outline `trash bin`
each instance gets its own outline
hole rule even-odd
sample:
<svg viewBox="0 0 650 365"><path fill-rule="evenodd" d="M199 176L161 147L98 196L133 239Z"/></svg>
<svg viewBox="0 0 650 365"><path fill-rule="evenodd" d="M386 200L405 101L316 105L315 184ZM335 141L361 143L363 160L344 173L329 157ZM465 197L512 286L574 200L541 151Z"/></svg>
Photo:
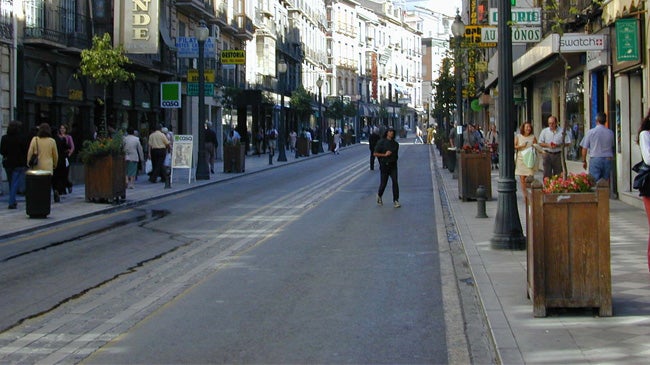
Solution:
<svg viewBox="0 0 650 365"><path fill-rule="evenodd" d="M25 180L26 188L25 194L26 204L26 214L31 218L44 218L50 214L51 200L51 184L52 174L50 171L42 170L27 170Z"/></svg>
<svg viewBox="0 0 650 365"><path fill-rule="evenodd" d="M320 145L320 141L316 139L313 139L311 145L311 150L312 154L318 154L319 152Z"/></svg>

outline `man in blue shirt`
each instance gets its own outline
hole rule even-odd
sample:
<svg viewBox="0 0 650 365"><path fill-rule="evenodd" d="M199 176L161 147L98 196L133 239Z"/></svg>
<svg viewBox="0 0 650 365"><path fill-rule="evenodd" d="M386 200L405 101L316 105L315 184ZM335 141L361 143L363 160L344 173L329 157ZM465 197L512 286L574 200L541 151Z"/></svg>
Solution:
<svg viewBox="0 0 650 365"><path fill-rule="evenodd" d="M606 127L606 115L603 113L597 113L596 118L596 126L588 131L580 144L582 150L583 168L588 169L589 174L593 176L596 181L602 179L609 180L611 169L611 162L613 158L614 134L610 129ZM589 152L589 167L586 158Z"/></svg>

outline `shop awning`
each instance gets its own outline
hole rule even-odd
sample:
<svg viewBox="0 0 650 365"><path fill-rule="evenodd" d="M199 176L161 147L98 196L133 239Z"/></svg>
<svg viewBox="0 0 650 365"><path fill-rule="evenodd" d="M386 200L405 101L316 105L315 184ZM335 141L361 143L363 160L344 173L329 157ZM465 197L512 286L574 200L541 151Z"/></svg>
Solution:
<svg viewBox="0 0 650 365"><path fill-rule="evenodd" d="M363 103L361 104L360 105L360 116L371 117L377 116L378 112L378 109L376 105Z"/></svg>
<svg viewBox="0 0 650 365"><path fill-rule="evenodd" d="M642 6L642 0L612 0L603 5L602 19L605 24L612 24L615 20L633 12L637 9Z"/></svg>

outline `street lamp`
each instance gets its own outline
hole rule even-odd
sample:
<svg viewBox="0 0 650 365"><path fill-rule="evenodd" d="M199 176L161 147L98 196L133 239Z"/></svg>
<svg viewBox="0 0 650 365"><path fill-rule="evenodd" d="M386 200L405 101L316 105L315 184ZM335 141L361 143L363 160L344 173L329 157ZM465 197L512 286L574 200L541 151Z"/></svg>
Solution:
<svg viewBox="0 0 650 365"><path fill-rule="evenodd" d="M457 13L454 21L451 26L451 30L457 46L454 49L455 72L456 80L456 107L458 126L462 126L463 124L462 90L462 77L460 69L460 51L462 39L465 33L465 25L462 20L458 8ZM457 133L456 138L456 148L461 148L460 143L462 137L462 133Z"/></svg>
<svg viewBox="0 0 650 365"><path fill-rule="evenodd" d="M515 131L516 123L513 117L515 114L512 79L513 75L512 66L512 47L511 28L508 22L503 21L498 23L498 73L499 77L498 84L498 109L500 115L498 119L500 134L498 144L500 159L499 163L498 200L494 235L491 239L491 246L496 249L513 249L522 250L526 248L526 243L521 224L518 209L516 193L516 182L514 176L514 140L511 135ZM498 18L503 19L510 19L511 13L511 0L498 0Z"/></svg>
<svg viewBox="0 0 650 365"><path fill-rule="evenodd" d="M319 76L318 80L317 78L316 84L318 88L318 97L319 123L321 131L320 141L319 152L320 153L324 153L323 145L323 141L325 137L325 127L323 123L322 106L322 96L321 91L323 83L323 79Z"/></svg>
<svg viewBox="0 0 650 365"><path fill-rule="evenodd" d="M204 75L205 71L204 58L204 46L209 34L209 30L206 26L205 22L201 20L198 27L195 30L195 34L198 44L198 108L198 136L199 138L197 166L195 178L197 180L209 180L209 173L208 164L206 159L205 146L205 140L206 132L203 124L205 121L205 84Z"/></svg>
<svg viewBox="0 0 650 365"><path fill-rule="evenodd" d="M285 148L286 118L284 111L284 94L286 86L284 81L285 75L287 71L287 64L284 59L281 59L277 66L277 70L279 74L280 81L279 86L281 97L280 120L280 129L278 141L278 153L279 151L277 162L286 162L287 160Z"/></svg>

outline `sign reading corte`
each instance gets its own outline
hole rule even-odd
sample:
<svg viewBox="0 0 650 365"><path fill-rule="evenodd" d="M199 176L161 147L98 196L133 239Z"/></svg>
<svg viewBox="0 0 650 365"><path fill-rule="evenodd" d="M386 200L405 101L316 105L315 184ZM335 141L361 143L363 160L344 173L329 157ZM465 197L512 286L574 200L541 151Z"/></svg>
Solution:
<svg viewBox="0 0 650 365"><path fill-rule="evenodd" d="M181 82L161 82L161 108L181 108Z"/></svg>

